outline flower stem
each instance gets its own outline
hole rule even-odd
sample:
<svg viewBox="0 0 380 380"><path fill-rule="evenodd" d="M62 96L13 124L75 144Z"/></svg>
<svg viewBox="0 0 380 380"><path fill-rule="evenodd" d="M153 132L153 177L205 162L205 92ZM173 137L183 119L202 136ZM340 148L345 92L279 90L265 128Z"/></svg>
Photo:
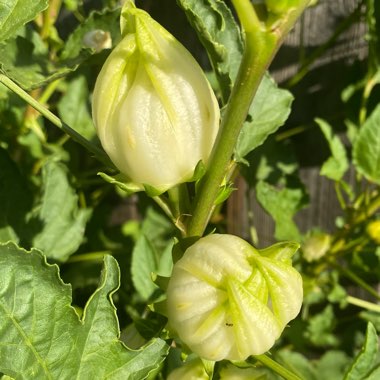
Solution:
<svg viewBox="0 0 380 380"><path fill-rule="evenodd" d="M246 44L244 53L237 78L222 121L220 132L213 151L209 164L209 169L201 181L196 195L192 217L189 222L188 229L188 236L202 236L213 211L214 206L214 202L217 197L221 184L226 174L226 168L229 166L239 133L245 120L254 95L259 85L274 52L276 43L273 40L267 41L267 35L257 28L257 17L249 0L235 0L234 2L236 9L245 29L246 39ZM248 27L244 24L249 24L249 19L255 20L256 28ZM247 14L242 14L245 10ZM248 16L252 13L252 17Z"/></svg>
<svg viewBox="0 0 380 380"><path fill-rule="evenodd" d="M378 300L380 300L380 294L373 288L367 283L350 270L346 268L343 268L337 265L335 266L345 277L349 278L363 289L373 296Z"/></svg>
<svg viewBox="0 0 380 380"><path fill-rule="evenodd" d="M63 123L60 119L44 106L26 92L8 77L0 73L0 83L4 84L8 88L20 97L40 113L53 124L69 135L73 140L80 144L93 154L98 160L102 162L109 167L114 167L109 158L103 150L99 147L85 138L80 134L76 131L67 125Z"/></svg>
<svg viewBox="0 0 380 380"><path fill-rule="evenodd" d="M192 216L189 221L187 233L188 236L202 236L213 211L214 207L214 202L217 197L221 185L228 171L239 134L247 116L251 103L266 70L283 39L309 1L306 0L280 24L278 28L267 29L266 25L260 20L250 0L232 0L242 26L245 37L245 49L237 78L235 83L223 117L218 137L208 165L208 170L200 183L194 202Z"/></svg>
<svg viewBox="0 0 380 380"><path fill-rule="evenodd" d="M75 255L71 256L67 261L66 263L86 262L87 261L102 261L106 255L112 255L112 251L104 251L94 252Z"/></svg>
<svg viewBox="0 0 380 380"><path fill-rule="evenodd" d="M302 380L301 378L278 363L264 354L262 355L254 356L255 359L263 364L267 367L271 369L282 377L287 380Z"/></svg>
<svg viewBox="0 0 380 380"><path fill-rule="evenodd" d="M351 296L347 296L346 301L350 304L366 309L372 311L376 311L374 312L380 313L380 305L376 304L372 302L367 301Z"/></svg>

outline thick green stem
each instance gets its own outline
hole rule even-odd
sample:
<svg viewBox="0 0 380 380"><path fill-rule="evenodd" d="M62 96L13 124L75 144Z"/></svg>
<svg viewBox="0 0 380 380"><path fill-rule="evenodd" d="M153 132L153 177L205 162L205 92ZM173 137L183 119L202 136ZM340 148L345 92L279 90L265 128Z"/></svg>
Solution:
<svg viewBox="0 0 380 380"><path fill-rule="evenodd" d="M66 133L75 141L80 144L93 154L98 160L102 162L109 167L114 167L114 166L107 155L102 149L85 138L73 129L65 124L55 115L49 110L35 99L22 89L14 82L3 74L0 74L0 83L2 83L12 91L19 96L31 106L39 112L47 119L53 124L62 130Z"/></svg>
<svg viewBox="0 0 380 380"><path fill-rule="evenodd" d="M239 72L221 125L221 129L212 156L208 165L209 169L203 178L200 184L195 201L195 206L188 227L188 236L201 236L203 233L211 215L215 201L231 160L238 136L245 120L254 95L259 85L267 67L276 49L276 42L273 38L269 39L267 34L261 30L257 28L245 28L246 38L246 45ZM244 1L235 1L233 2L241 5L235 7L240 17L240 12L246 11L241 18L242 22L249 22L249 14L253 14L250 20L256 20L255 25L258 21L254 11L248 0Z"/></svg>
<svg viewBox="0 0 380 380"><path fill-rule="evenodd" d="M100 251L98 252L94 252L76 255L72 256L68 259L67 263L73 263L91 261L101 261L103 260L105 255L112 255L112 251Z"/></svg>
<svg viewBox="0 0 380 380"><path fill-rule="evenodd" d="M202 179L194 202L194 206L191 219L189 220L187 236L202 236L212 213L214 206L214 202L231 164L232 157L240 131L246 119L250 106L264 74L281 42L309 1L305 0L297 9L290 12L278 26L270 29L259 19L250 1L246 0L232 0L245 34L245 49L237 78L235 83L221 124L221 128L208 166L208 170Z"/></svg>
<svg viewBox="0 0 380 380"><path fill-rule="evenodd" d="M267 356L267 355L263 354L263 355L254 356L255 359L265 365L266 367L271 369L282 377L287 380L300 380L302 379L295 374L279 364Z"/></svg>

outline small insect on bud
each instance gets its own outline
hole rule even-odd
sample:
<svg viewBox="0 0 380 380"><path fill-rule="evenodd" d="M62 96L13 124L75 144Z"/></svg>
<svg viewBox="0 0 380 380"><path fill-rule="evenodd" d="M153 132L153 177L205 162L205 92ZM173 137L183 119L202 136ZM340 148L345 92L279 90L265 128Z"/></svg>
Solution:
<svg viewBox="0 0 380 380"><path fill-rule="evenodd" d="M281 334L288 322L296 317L300 310L303 298L302 277L291 265L291 256L298 250L298 244L290 242L280 243L259 251L242 239L232 235L213 234L200 239L186 251L184 255L174 266L172 276L169 282L167 293L169 324L188 347L202 358L213 361L226 360L245 360L248 356L261 354L269 350Z"/></svg>

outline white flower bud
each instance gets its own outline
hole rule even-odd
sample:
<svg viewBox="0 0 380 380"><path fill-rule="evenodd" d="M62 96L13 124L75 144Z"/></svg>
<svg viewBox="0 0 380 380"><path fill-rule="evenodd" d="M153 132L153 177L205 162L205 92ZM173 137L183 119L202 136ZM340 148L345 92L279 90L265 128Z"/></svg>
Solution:
<svg viewBox="0 0 380 380"><path fill-rule="evenodd" d="M262 354L271 348L288 322L296 317L300 310L303 296L302 279L300 275L291 265L291 257L298 248L298 244L289 242L277 244L264 250L259 251L237 236L213 234L202 238L186 250L185 254L174 266L172 276L168 284L167 297L169 323L186 345L194 352L205 359L216 361L225 359L234 360L245 360L248 356Z"/></svg>
<svg viewBox="0 0 380 380"><path fill-rule="evenodd" d="M302 247L303 255L306 261L310 262L318 260L326 254L330 248L331 244L331 236L325 233L321 232L315 232L310 236L306 239Z"/></svg>
<svg viewBox="0 0 380 380"><path fill-rule="evenodd" d="M93 98L93 117L99 137L103 147L117 168L133 182L154 187L162 192L180 183L190 180L199 161L207 162L218 131L220 114L216 98L201 68L188 51L173 36L150 17L147 13L132 6L130 2L123 12L124 19L122 23L126 32L125 36L112 52L103 66L96 83Z"/></svg>
<svg viewBox="0 0 380 380"><path fill-rule="evenodd" d="M99 52L103 50L104 49L110 49L112 46L112 40L111 35L109 32L98 29L96 29L88 32L84 35L83 40L83 44L87 47L93 49L97 52Z"/></svg>

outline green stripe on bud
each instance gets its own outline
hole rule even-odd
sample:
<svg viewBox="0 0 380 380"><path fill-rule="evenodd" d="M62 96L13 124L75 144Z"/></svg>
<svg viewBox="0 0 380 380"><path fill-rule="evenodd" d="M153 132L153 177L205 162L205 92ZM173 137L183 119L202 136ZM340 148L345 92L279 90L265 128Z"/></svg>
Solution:
<svg viewBox="0 0 380 380"><path fill-rule="evenodd" d="M192 180L198 161L207 164L218 130L220 114L216 98L201 68L184 46L145 12L134 7L130 1L122 12L123 39L112 52L106 61L97 79L93 97L93 117L99 138L103 147L117 168L132 182L157 189L162 192L180 183Z"/></svg>

